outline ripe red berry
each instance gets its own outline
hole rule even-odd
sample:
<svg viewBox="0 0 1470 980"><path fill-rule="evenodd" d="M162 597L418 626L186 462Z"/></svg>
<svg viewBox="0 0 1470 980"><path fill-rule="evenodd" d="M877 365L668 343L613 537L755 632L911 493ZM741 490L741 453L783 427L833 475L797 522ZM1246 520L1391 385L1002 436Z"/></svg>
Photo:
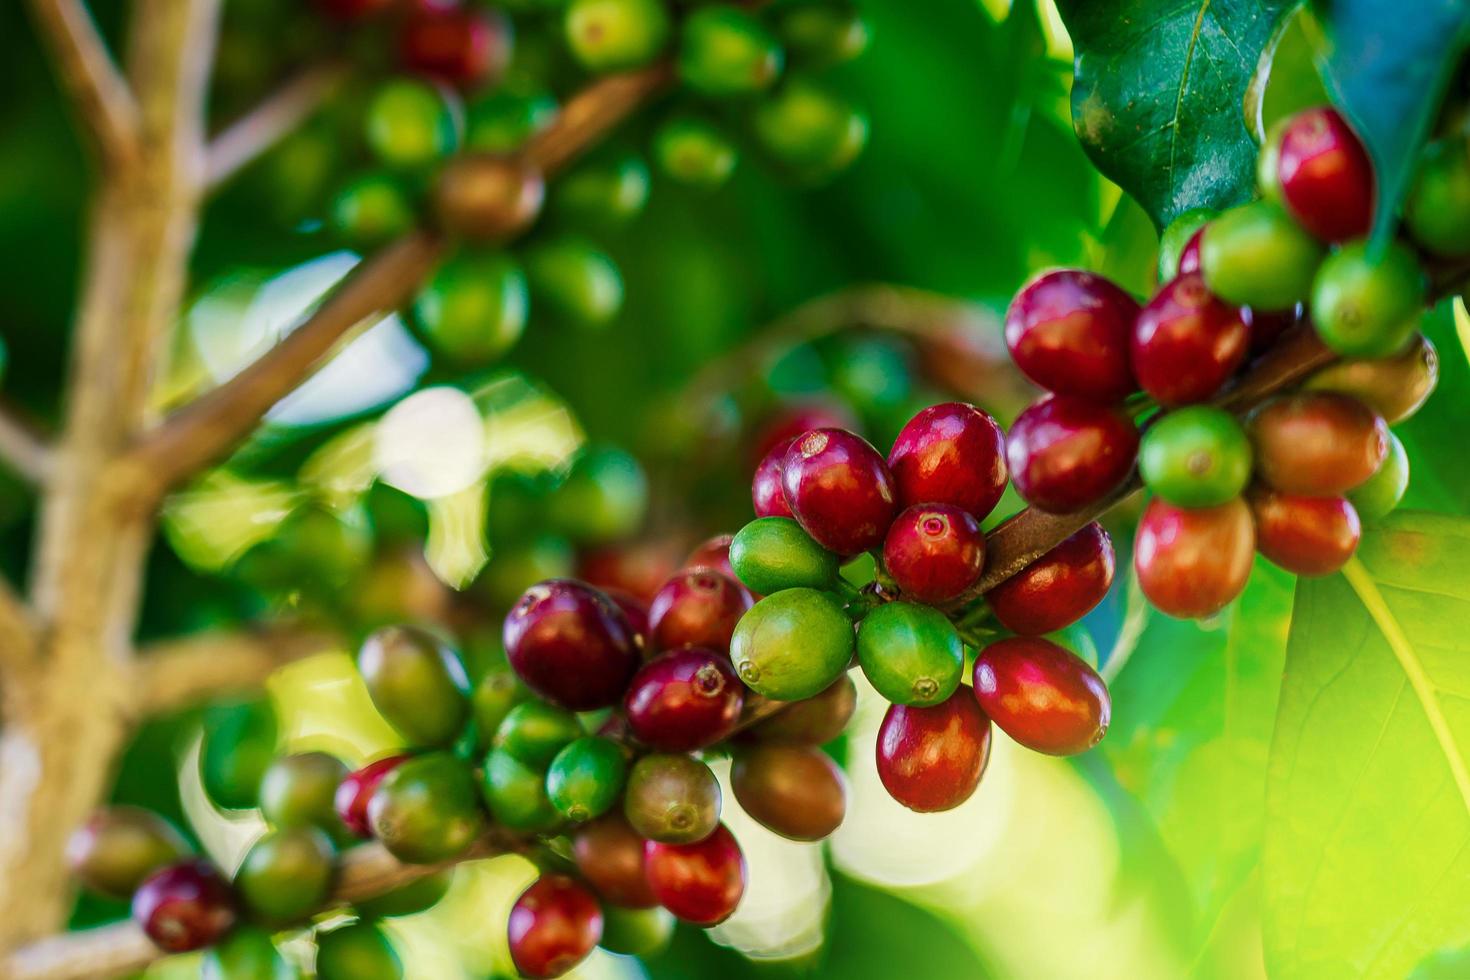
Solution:
<svg viewBox="0 0 1470 980"><path fill-rule="evenodd" d="M366 839L373 837L368 814L368 806L377 787L392 770L410 758L408 754L398 754L377 760L347 775L338 786L334 798L334 808L345 826L358 837Z"/></svg>
<svg viewBox="0 0 1470 980"><path fill-rule="evenodd" d="M1080 270L1064 269L1043 274L1026 285L1013 299L1005 319L1005 339L1016 365L1027 377L1048 390L1104 402L1120 402L1136 388L1128 361L1129 337L1139 306L1130 295L1106 279Z"/></svg>
<svg viewBox="0 0 1470 980"><path fill-rule="evenodd" d="M788 445L796 438L814 429L835 428L856 431L859 421L844 405L819 402L785 406L762 425L754 441L752 460L757 461L763 459L779 446Z"/></svg>
<svg viewBox="0 0 1470 980"><path fill-rule="evenodd" d="M921 504L910 507L898 515L890 527L884 542L884 564L906 599L929 604L941 604L959 597L979 580L985 556L985 538L979 522L965 510L947 504Z"/></svg>
<svg viewBox="0 0 1470 980"><path fill-rule="evenodd" d="M967 800L976 789L988 761L991 737L990 724L970 691L961 687L947 700L931 707L890 705L881 725L876 746L878 775L891 797L916 812L934 812L952 809Z"/></svg>
<svg viewBox="0 0 1470 980"><path fill-rule="evenodd" d="M624 701L625 711L631 732L639 741L652 748L668 752L693 751L719 742L730 734L739 718L743 703L744 687L727 658L711 649L689 647L663 654L643 666L633 678Z"/></svg>
<svg viewBox="0 0 1470 980"><path fill-rule="evenodd" d="M679 566L677 549L665 541L645 541L593 548L579 553L576 564L576 578L613 597L615 592L620 592L645 604Z"/></svg>
<svg viewBox="0 0 1470 980"><path fill-rule="evenodd" d="M212 945L233 927L237 917L234 895L228 884L213 865L203 859L192 859L165 867L145 879L132 897L131 917L159 948L171 953L191 951Z"/></svg>
<svg viewBox="0 0 1470 980"><path fill-rule="evenodd" d="M1007 485L1004 434L992 416L967 403L951 402L931 406L918 412L901 430L887 459L902 506L924 503L943 503L962 508L981 521L994 509Z"/></svg>
<svg viewBox="0 0 1470 980"><path fill-rule="evenodd" d="M1247 307L1241 308L1240 313L1249 330L1250 349L1253 354L1267 350L1288 330L1302 322L1306 315L1304 305L1299 303L1292 308L1278 311L1257 311Z"/></svg>
<svg viewBox="0 0 1470 980"><path fill-rule="evenodd" d="M406 69L456 86L469 87L494 80L503 75L511 60L513 30L510 21L497 11L451 9L447 10L422 12L410 17L401 27L398 39L400 59Z"/></svg>
<svg viewBox="0 0 1470 980"><path fill-rule="evenodd" d="M573 854L579 871L604 899L616 906L631 908L651 908L658 904L646 880L644 865L644 839L635 832L621 813L612 813L578 829L573 838Z"/></svg>
<svg viewBox="0 0 1470 980"><path fill-rule="evenodd" d="M736 576L730 562L729 556L733 535L729 534L721 534L707 539L695 548L684 561L683 568L687 570L706 568L716 571L734 580Z"/></svg>
<svg viewBox="0 0 1470 980"><path fill-rule="evenodd" d="M1246 424L1255 452L1256 473L1269 487L1286 493L1313 496L1338 496L1362 484L1376 472L1388 452L1388 431L1383 419L1354 397L1330 392L1308 392L1274 398L1255 411Z"/></svg>
<svg viewBox="0 0 1470 980"><path fill-rule="evenodd" d="M1250 572L1255 545L1254 526L1248 506L1238 498L1218 507L1191 509L1177 508L1155 497L1148 505L1139 523L1135 540L1135 567L1143 593L1155 607L1172 616L1183 618L1201 618L1214 614L1239 595L1244 588Z"/></svg>
<svg viewBox="0 0 1470 980"><path fill-rule="evenodd" d="M761 459L754 472L751 491L753 508L757 517L793 517L784 495L782 476L784 458L792 440L788 439L777 444Z"/></svg>
<svg viewBox="0 0 1470 980"><path fill-rule="evenodd" d="M512 908L508 923L509 950L518 972L527 978L552 978L562 976L583 960L601 940L603 925L602 909L596 898L582 885L567 876L544 874L521 894Z"/></svg>
<svg viewBox="0 0 1470 980"><path fill-rule="evenodd" d="M744 857L733 835L722 823L707 837L695 843L671 844L647 841L644 850L647 881L660 904L680 920L701 926L711 926L722 922L734 912L744 892L747 871Z"/></svg>
<svg viewBox="0 0 1470 980"><path fill-rule="evenodd" d="M1258 487L1250 496L1250 505L1256 524L1256 544L1261 553L1278 566L1297 575L1314 576L1330 574L1341 568L1354 554L1361 535L1360 520L1350 501L1340 497L1312 497L1289 495Z"/></svg>
<svg viewBox="0 0 1470 980"><path fill-rule="evenodd" d="M1103 738L1109 724L1111 704L1105 682L1088 664L1062 646L1040 637L1012 637L989 645L978 654L974 669L974 694L985 714L1012 739L1030 749L1051 755L1074 755L1092 748Z"/></svg>
<svg viewBox="0 0 1470 980"><path fill-rule="evenodd" d="M788 703L784 710L753 728L750 733L756 740L775 743L807 745L823 745L842 734L856 707L856 687L851 677L845 673L825 690L810 698Z"/></svg>
<svg viewBox="0 0 1470 980"><path fill-rule="evenodd" d="M1200 247L1205 228L1202 226L1193 233L1186 243L1179 256L1176 276L1180 276L1199 272L1201 267L1200 256Z"/></svg>
<svg viewBox="0 0 1470 980"><path fill-rule="evenodd" d="M839 429L816 429L796 439L788 449L782 464L784 495L796 519L813 539L829 550L842 555L852 555L879 546L897 510L893 479L884 460L865 440L851 432Z"/></svg>
<svg viewBox="0 0 1470 980"><path fill-rule="evenodd" d="M1371 229L1375 204L1375 183L1373 166L1361 141L1335 109L1324 107L1307 110L1292 118L1282 133L1277 172L1284 203L1293 216L1316 237L1333 242L1365 236Z"/></svg>
<svg viewBox="0 0 1470 980"><path fill-rule="evenodd" d="M635 637L621 611L605 595L581 583L567 580L548 580L527 590L507 615L504 626L504 648L511 667L532 690L556 704L575 711L592 710L617 703L638 666L639 656Z"/></svg>
<svg viewBox="0 0 1470 980"><path fill-rule="evenodd" d="M699 568L678 573L667 581L654 596L649 606L649 624L651 649L666 650L684 646L703 646L727 652L732 634L743 613L753 605L750 595L734 578L708 568Z"/></svg>
<svg viewBox="0 0 1470 980"><path fill-rule="evenodd" d="M1001 625L1017 634L1038 635L1065 628L1078 620L1098 604L1111 586L1115 569L1115 554L1110 537L1098 523L1091 523L1075 533L987 594L987 600Z"/></svg>
<svg viewBox="0 0 1470 980"><path fill-rule="evenodd" d="M1241 364L1248 350L1249 332L1238 308L1225 303L1211 294L1198 273L1180 276L1161 288L1141 311L1134 327L1131 352L1133 370L1141 387L1162 404L1174 406L1207 400L1217 392Z"/></svg>
<svg viewBox="0 0 1470 980"><path fill-rule="evenodd" d="M626 620L637 644L644 649L648 649L650 631L649 604L622 589L604 587L600 590L615 604Z"/></svg>
<svg viewBox="0 0 1470 980"><path fill-rule="evenodd" d="M1101 499L1124 482L1133 467L1140 439L1130 417L1118 409L1065 396L1050 396L1030 406L1019 415L1008 434L1007 453L1012 479L1021 496L1041 510L1057 513L1073 512Z"/></svg>

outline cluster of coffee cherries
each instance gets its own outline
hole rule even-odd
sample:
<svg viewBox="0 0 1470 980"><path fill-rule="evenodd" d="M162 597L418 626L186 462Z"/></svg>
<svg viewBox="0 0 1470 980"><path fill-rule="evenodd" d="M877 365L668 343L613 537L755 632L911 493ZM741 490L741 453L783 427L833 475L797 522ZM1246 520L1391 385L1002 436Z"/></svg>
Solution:
<svg viewBox="0 0 1470 980"><path fill-rule="evenodd" d="M1190 212L1164 234L1158 292L1144 305L1104 278L1075 270L1050 271L1023 287L1006 317L1006 341L1019 370L1051 393L1021 413L1009 433L1008 455L1016 488L1029 503L1045 512L1073 513L1108 499L1137 470L1153 495L1140 521L1134 554L1140 585L1152 604L1175 617L1200 618L1217 613L1244 589L1255 551L1296 575L1323 575L1339 569L1355 552L1363 519L1376 519L1396 507L1408 483L1408 457L1388 426L1408 418L1428 397L1438 376L1435 349L1415 328L1426 301L1425 273L1409 247L1393 241L1376 250L1367 240L1374 208L1373 172L1364 149L1335 110L1313 109L1284 121L1261 152L1262 199L1218 214ZM1254 359L1268 352L1289 329L1312 330L1342 359L1258 406L1243 420L1212 403Z"/></svg>

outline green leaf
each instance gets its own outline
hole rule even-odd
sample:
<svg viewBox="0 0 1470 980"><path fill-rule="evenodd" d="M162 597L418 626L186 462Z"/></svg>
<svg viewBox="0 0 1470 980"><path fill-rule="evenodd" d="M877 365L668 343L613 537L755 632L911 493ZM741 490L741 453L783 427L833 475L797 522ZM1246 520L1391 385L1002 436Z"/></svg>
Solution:
<svg viewBox="0 0 1470 980"><path fill-rule="evenodd" d="M1402 977L1429 951L1470 940L1470 633L1470 520L1411 512L1396 514L1366 539L1342 575L1300 582L1268 775L1265 861L1267 963L1272 975L1289 978Z"/></svg>
<svg viewBox="0 0 1470 980"><path fill-rule="evenodd" d="M1318 27L1316 41L1320 71L1335 105L1344 113L1364 141L1374 161L1379 186L1374 235L1381 242L1396 223L1398 208L1414 170L1418 153L1434 119L1443 89L1470 35L1470 6L1462 0L1420 0L1407 7L1402 0L1316 0L1313 7Z"/></svg>
<svg viewBox="0 0 1470 980"><path fill-rule="evenodd" d="M1252 197L1262 86L1255 84L1258 68L1293 0L1059 0L1058 8L1073 40L1076 56L1072 99L1073 123L1080 140L1100 170L1136 198L1160 229L1182 211L1197 207L1224 208Z"/></svg>

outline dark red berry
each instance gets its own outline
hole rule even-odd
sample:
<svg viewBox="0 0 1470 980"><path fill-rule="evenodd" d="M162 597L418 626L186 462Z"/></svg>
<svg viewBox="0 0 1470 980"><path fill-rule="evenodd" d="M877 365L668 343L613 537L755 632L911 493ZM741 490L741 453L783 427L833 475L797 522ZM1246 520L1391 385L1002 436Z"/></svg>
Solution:
<svg viewBox="0 0 1470 980"><path fill-rule="evenodd" d="M1388 429L1382 418L1354 397L1330 392L1308 392L1274 398L1255 411L1246 425L1255 453L1256 474L1271 488L1287 493L1314 496L1338 496L1362 484L1376 472L1388 452Z"/></svg>
<svg viewBox="0 0 1470 980"><path fill-rule="evenodd" d="M1139 443L1138 433L1128 415L1119 409L1065 396L1050 396L1030 406L1019 415L1009 432L1007 452L1012 479L1021 496L1041 510L1057 513L1073 512L1101 499L1124 482L1134 465Z"/></svg>
<svg viewBox="0 0 1470 980"><path fill-rule="evenodd" d="M727 657L708 648L689 647L664 654L644 665L633 678L623 703L631 732L642 743L657 750L669 752L691 751L719 742L730 734L739 718L743 703L744 688Z"/></svg>
<svg viewBox="0 0 1470 980"><path fill-rule="evenodd" d="M792 512L785 499L782 478L782 469L785 455L793 440L785 440L773 447L758 464L753 475L751 492L753 509L757 517L792 517Z"/></svg>
<svg viewBox="0 0 1470 980"><path fill-rule="evenodd" d="M970 404L954 402L931 406L918 412L902 429L887 459L901 506L925 503L945 503L962 508L981 521L994 509L1004 491L1008 480L1004 434L991 416Z"/></svg>
<svg viewBox="0 0 1470 980"><path fill-rule="evenodd" d="M1299 324L1305 319L1305 306L1299 303L1292 308L1278 311L1257 311L1247 307L1240 310L1241 315L1249 330L1250 349L1252 353L1260 353L1270 348L1286 331Z"/></svg>
<svg viewBox="0 0 1470 980"><path fill-rule="evenodd" d="M967 800L976 789L988 761L991 737L990 724L970 691L962 687L944 702L930 707L890 705L881 725L876 746L878 775L891 796L906 807L919 812L934 812L952 809Z"/></svg>
<svg viewBox="0 0 1470 980"><path fill-rule="evenodd" d="M905 598L927 604L941 604L959 597L978 581L984 561L985 538L979 522L965 510L947 504L919 504L904 510L891 525L884 541L884 564Z"/></svg>
<svg viewBox="0 0 1470 980"><path fill-rule="evenodd" d="M600 904L587 888L568 876L544 874L522 893L512 908L508 924L509 949L516 968L524 978L554 978L565 974L588 956L602 938L603 916Z"/></svg>
<svg viewBox="0 0 1470 980"><path fill-rule="evenodd" d="M879 546L897 510L893 479L884 460L865 440L851 432L839 429L816 429L793 441L783 460L783 486L786 499L796 519L813 539L829 550L842 555L853 555Z"/></svg>
<svg viewBox="0 0 1470 980"><path fill-rule="evenodd" d="M1248 506L1238 498L1218 507L1181 509L1155 497L1146 508L1136 531L1134 561L1141 589L1152 604L1169 615L1181 618L1202 618L1218 612L1243 591L1251 569L1255 545L1254 526Z"/></svg>
<svg viewBox="0 0 1470 980"><path fill-rule="evenodd" d="M797 841L816 841L827 837L840 826L846 814L846 781L840 767L822 750L809 746L764 744L742 751L735 756L731 772L731 784L736 798L749 816L778 835Z"/></svg>
<svg viewBox="0 0 1470 980"><path fill-rule="evenodd" d="M1354 555L1361 533L1359 517L1351 502L1341 497L1313 497L1289 495L1258 487L1248 498L1256 525L1256 544L1261 554L1280 567L1297 575L1312 576L1326 575L1338 570Z"/></svg>
<svg viewBox="0 0 1470 980"><path fill-rule="evenodd" d="M638 666L639 654L635 637L624 615L605 595L581 583L567 580L549 580L527 590L507 615L504 626L504 648L511 667L532 690L556 704L575 711L592 710L617 703Z"/></svg>
<svg viewBox="0 0 1470 980"><path fill-rule="evenodd" d="M1249 344L1249 332L1239 308L1225 303L1211 294L1199 274L1181 275L1161 288L1141 311L1134 327L1131 350L1133 371L1141 387L1162 404L1172 406L1207 400L1222 387L1244 360Z"/></svg>
<svg viewBox="0 0 1470 980"><path fill-rule="evenodd" d="M811 698L791 702L779 713L754 727L750 734L759 741L788 744L821 745L833 740L842 734L856 707L856 687L851 677L845 673L824 690Z"/></svg>
<svg viewBox="0 0 1470 980"><path fill-rule="evenodd" d="M985 714L1010 737L1025 747L1046 754L1063 756L1081 753L1095 746L1103 738L1109 723L1111 706L1109 694L1101 677L1083 660L1059 645L1040 637L1011 637L989 645L979 653L973 670L974 694Z"/></svg>
<svg viewBox="0 0 1470 980"><path fill-rule="evenodd" d="M616 906L632 908L651 908L658 904L646 880L644 865L644 838L637 834L620 813L612 813L578 829L573 838L573 854L579 871L604 899Z"/></svg>
<svg viewBox="0 0 1470 980"><path fill-rule="evenodd" d="M730 561L730 548L733 538L732 534L721 534L707 539L695 548L684 561L683 568L689 570L705 568L714 570L734 580L736 577Z"/></svg>
<svg viewBox="0 0 1470 980"><path fill-rule="evenodd" d="M667 581L654 596L649 606L649 624L651 649L666 650L686 646L703 646L722 651L728 651L731 636L741 617L752 605L751 596L736 579L709 568L699 568L678 573Z"/></svg>
<svg viewBox="0 0 1470 980"><path fill-rule="evenodd" d="M1176 276L1198 273L1201 267L1200 258L1200 248L1203 235L1205 229L1202 225L1187 241L1179 256Z"/></svg>
<svg viewBox="0 0 1470 980"><path fill-rule="evenodd" d="M1106 279L1080 270L1064 269L1043 274L1026 285L1013 299L1005 319L1005 339L1016 365L1027 377L1048 390L1104 402L1120 402L1136 388L1128 361L1129 337L1139 306L1130 295Z"/></svg>
<svg viewBox="0 0 1470 980"><path fill-rule="evenodd" d="M193 859L165 867L145 879L132 897L131 917L159 948L172 954L200 949L214 944L234 926L237 916L234 895L229 885L213 865L203 859Z"/></svg>
<svg viewBox="0 0 1470 980"><path fill-rule="evenodd" d="M589 550L579 554L576 567L579 579L613 597L622 609L624 603L613 595L619 591L645 604L678 567L677 550L660 541L629 543Z"/></svg>
<svg viewBox="0 0 1470 980"><path fill-rule="evenodd" d="M347 775L339 785L334 798L334 807L345 826L358 837L366 839L373 837L368 814L368 806L375 791L384 778L396 767L409 759L411 755L401 754L377 760Z"/></svg>
<svg viewBox="0 0 1470 980"><path fill-rule="evenodd" d="M1110 537L1098 523L1092 523L1078 531L987 594L987 600L1001 625L1018 634L1039 635L1068 627L1090 611L1103 599L1111 585L1115 569L1115 554Z"/></svg>
<svg viewBox="0 0 1470 980"><path fill-rule="evenodd" d="M858 427L858 420L844 405L815 402L787 406L775 414L763 424L754 441L752 461L762 460L780 445L788 445L796 438L814 429L833 428L855 431Z"/></svg>
<svg viewBox="0 0 1470 980"><path fill-rule="evenodd" d="M679 919L700 926L711 926L723 921L736 910L744 891L747 871L744 857L733 835L721 824L706 839L690 844L645 843L645 864L648 883L661 905Z"/></svg>
<svg viewBox="0 0 1470 980"><path fill-rule="evenodd" d="M498 12L483 10L451 10L415 14L402 25L398 38L400 59L407 70L435 78L455 86L470 87L496 79L503 75L511 60L513 29L509 20Z"/></svg>
<svg viewBox="0 0 1470 980"><path fill-rule="evenodd" d="M1375 204L1375 183L1373 166L1361 141L1335 109L1323 107L1301 112L1288 123L1282 135L1277 171L1283 201L1293 216L1316 237L1333 242L1365 236L1371 229Z"/></svg>
<svg viewBox="0 0 1470 980"><path fill-rule="evenodd" d="M637 642L646 649L649 642L649 604L628 592L618 588L604 587L600 590L614 603L623 615Z"/></svg>

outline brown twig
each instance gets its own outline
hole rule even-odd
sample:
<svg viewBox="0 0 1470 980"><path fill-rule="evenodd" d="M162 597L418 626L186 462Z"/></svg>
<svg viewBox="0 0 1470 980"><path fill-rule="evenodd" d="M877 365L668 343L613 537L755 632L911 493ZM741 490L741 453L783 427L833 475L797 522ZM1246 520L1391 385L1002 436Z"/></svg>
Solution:
<svg viewBox="0 0 1470 980"><path fill-rule="evenodd" d="M136 153L141 126L138 106L128 84L119 71L82 0L30 0L32 14L56 61L58 72L89 133L97 142L105 159L113 164L122 164L132 159Z"/></svg>
<svg viewBox="0 0 1470 980"><path fill-rule="evenodd" d="M258 689L268 676L282 665L333 648L341 639L331 633L274 625L254 631L217 631L168 640L139 649L134 664L134 692L129 706L141 718L173 712L222 695Z"/></svg>
<svg viewBox="0 0 1470 980"><path fill-rule="evenodd" d="M35 427L9 406L0 405L0 463L8 467L31 484L38 485L44 482L48 475L51 461L51 446Z"/></svg>
<svg viewBox="0 0 1470 980"><path fill-rule="evenodd" d="M662 61L645 68L606 76L592 83L564 104L554 123L534 137L521 153L525 161L550 176L558 172L623 121L645 102L672 82L673 70L670 62Z"/></svg>
<svg viewBox="0 0 1470 980"><path fill-rule="evenodd" d="M347 67L340 64L323 64L306 69L241 117L213 137L206 148L205 181L208 187L218 187L298 127L338 90L349 74Z"/></svg>

